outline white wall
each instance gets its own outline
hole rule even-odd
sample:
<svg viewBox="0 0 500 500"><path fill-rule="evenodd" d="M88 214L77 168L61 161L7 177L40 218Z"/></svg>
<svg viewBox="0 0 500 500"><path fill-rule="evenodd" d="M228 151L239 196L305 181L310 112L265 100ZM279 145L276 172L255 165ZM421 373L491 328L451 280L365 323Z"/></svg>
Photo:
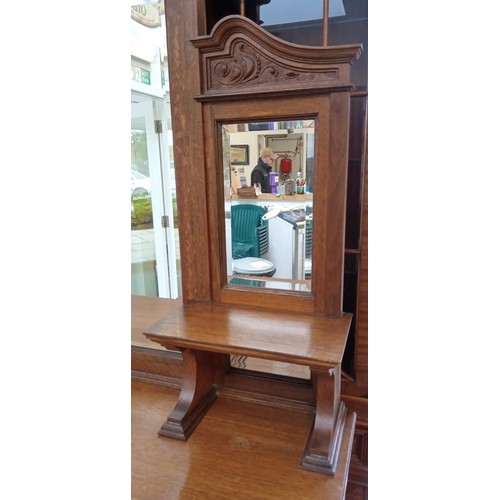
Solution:
<svg viewBox="0 0 500 500"><path fill-rule="evenodd" d="M250 184L251 172L258 161L261 149L266 146L266 138L269 139L273 136L284 136L282 137L276 137L276 141L270 146L275 151L294 151L297 143L297 139L301 134L303 138L302 143L299 147L299 153L296 158L292 163L292 169L291 178L295 178L297 172L300 168L303 179L306 172L306 159L314 149L314 140L306 140L306 135L315 133L313 128L306 128L302 129L294 129L293 134L288 134L290 139L286 141L287 130L275 130L240 132L230 132L230 145L249 145L249 164L245 166L236 165L234 166L239 173L242 169L247 179L247 183ZM280 158L273 164L273 171L279 171Z"/></svg>

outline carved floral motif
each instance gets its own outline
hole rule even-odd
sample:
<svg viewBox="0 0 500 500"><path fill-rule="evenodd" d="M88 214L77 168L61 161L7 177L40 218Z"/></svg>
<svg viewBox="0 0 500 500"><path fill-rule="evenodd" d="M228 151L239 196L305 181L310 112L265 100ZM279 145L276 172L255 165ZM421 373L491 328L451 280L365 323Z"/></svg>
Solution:
<svg viewBox="0 0 500 500"><path fill-rule="evenodd" d="M222 62L220 61L214 66L214 78L218 83L226 85L244 84L260 78L267 72L270 76L275 78L282 77L289 80L299 78L299 73L289 70L284 70L276 65L269 63L263 63L260 57L250 50L244 42L240 42L235 46L234 53L234 59Z"/></svg>

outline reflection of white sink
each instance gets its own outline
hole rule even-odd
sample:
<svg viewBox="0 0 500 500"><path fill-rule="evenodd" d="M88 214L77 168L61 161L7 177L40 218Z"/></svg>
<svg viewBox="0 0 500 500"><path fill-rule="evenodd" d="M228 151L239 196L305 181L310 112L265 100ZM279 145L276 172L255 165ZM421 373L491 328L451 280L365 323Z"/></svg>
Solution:
<svg viewBox="0 0 500 500"><path fill-rule="evenodd" d="M266 213L262 218L263 220L267 220L271 218L276 217L281 211L281 209L279 208L274 208Z"/></svg>
<svg viewBox="0 0 500 500"><path fill-rule="evenodd" d="M280 206L274 207L270 210L263 216L263 220L268 220L277 216L282 212L304 209L304 205L292 205L294 206L288 205L282 205Z"/></svg>

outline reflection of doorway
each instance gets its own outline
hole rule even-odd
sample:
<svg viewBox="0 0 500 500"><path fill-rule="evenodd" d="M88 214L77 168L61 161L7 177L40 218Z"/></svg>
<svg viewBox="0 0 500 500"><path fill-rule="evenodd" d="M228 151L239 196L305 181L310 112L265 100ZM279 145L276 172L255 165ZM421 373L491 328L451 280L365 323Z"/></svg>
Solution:
<svg viewBox="0 0 500 500"><path fill-rule="evenodd" d="M131 126L131 291L133 295L139 295L175 298L179 297L177 267L176 262L178 254L174 226L174 207L175 183L171 174L167 132L158 127L158 123L166 124L164 103L145 96L132 94Z"/></svg>

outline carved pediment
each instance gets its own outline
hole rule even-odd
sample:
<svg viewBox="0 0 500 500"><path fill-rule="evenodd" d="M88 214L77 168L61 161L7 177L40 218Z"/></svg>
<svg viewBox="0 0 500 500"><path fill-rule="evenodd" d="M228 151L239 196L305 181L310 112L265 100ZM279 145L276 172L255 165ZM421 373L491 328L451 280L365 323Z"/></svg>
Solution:
<svg viewBox="0 0 500 500"><path fill-rule="evenodd" d="M217 23L209 36L198 37L190 41L199 49L202 94L199 98L214 96L226 96L246 94L260 94L272 92L306 91L312 88L330 90L350 86L350 65L361 56L362 46L358 44L328 47L302 46L283 41L264 30L252 21L242 16L228 16Z"/></svg>

